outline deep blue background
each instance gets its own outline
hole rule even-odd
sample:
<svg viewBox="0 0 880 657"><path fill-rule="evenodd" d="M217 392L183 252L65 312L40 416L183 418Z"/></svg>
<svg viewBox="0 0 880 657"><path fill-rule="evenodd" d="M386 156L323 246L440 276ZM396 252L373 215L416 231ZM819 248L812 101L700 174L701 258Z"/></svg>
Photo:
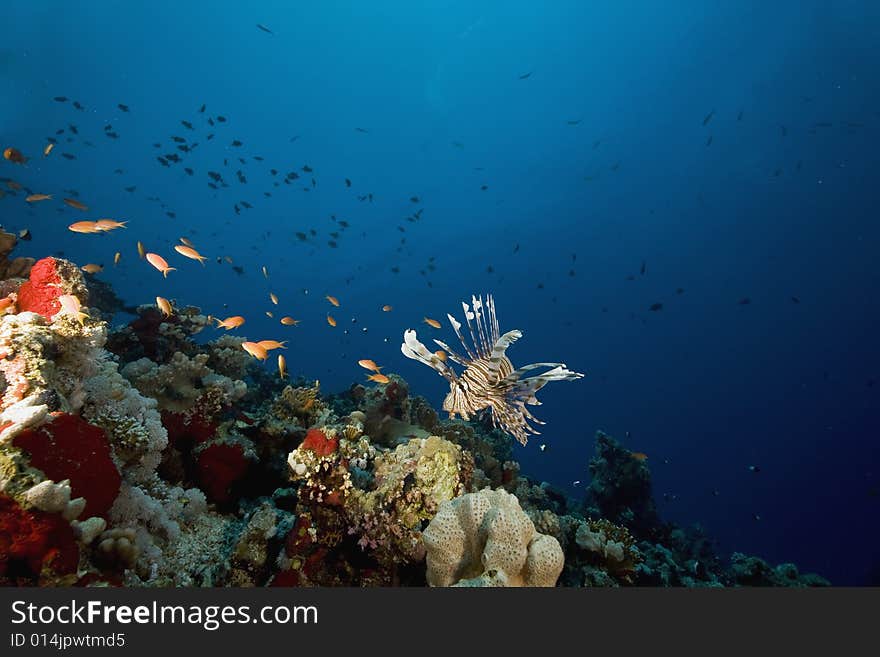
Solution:
<svg viewBox="0 0 880 657"><path fill-rule="evenodd" d="M57 198L29 209L21 195L0 199L0 221L9 229L29 228L35 237L18 250L38 257L61 249L78 263L105 263L105 278L129 303L152 303L157 293L220 315L245 314L242 336L292 340L286 357L293 373L319 378L327 391L364 379L358 358L373 358L439 405L447 388L440 377L398 353L402 330L418 324L420 336L452 337L419 323L424 315L441 319L472 293L494 292L503 331L520 327L526 336L508 352L515 364L558 359L589 376L580 382L548 385L536 414L548 422L544 435L516 452L525 472L578 493L597 428L648 454L664 518L683 523L702 522L724 551L741 550L820 572L838 583L864 583L878 568L880 350L878 346L878 158L880 4L868 1L726 2L388 2L224 2L4 2L5 37L0 45L0 142L34 158L24 168L0 161L0 174ZM127 219L130 227L106 236L71 235L69 222L100 217ZM154 156L173 151L170 134L201 142L185 164L163 169ZM180 268L165 280L135 255L138 238ZM310 176L275 189L268 169L296 170L313 166L317 187L305 193ZM204 269L170 250L185 235L213 260ZM81 214L58 203L65 189L76 189L91 211ZM351 222L335 249L327 247L333 216ZM265 309L301 318L302 326L287 329L263 316ZM340 297L337 329L327 327L325 293ZM206 186L208 169L221 172L231 187L216 192ZM220 114L229 118L209 143L204 118ZM66 129L50 159L39 157L47 137ZM246 270L241 276L212 259L226 254ZM83 103L85 112L51 99L60 94ZM236 217L231 206L241 199L256 207ZM305 244L292 235L311 227L319 234ZM121 136L115 142L102 134L108 122ZM425 208L418 224L404 221L416 208ZM71 122L80 129L75 142L65 143ZM109 266L117 249L124 253L119 268ZM371 191L373 204L356 200Z"/></svg>

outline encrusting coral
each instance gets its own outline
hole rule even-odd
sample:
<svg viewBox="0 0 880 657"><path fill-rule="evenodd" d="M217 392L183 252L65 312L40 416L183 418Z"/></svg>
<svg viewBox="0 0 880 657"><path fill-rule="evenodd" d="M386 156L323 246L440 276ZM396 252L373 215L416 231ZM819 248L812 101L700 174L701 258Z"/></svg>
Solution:
<svg viewBox="0 0 880 657"><path fill-rule="evenodd" d="M522 586L551 587L555 585L564 565L564 555L558 541L554 538L537 532L531 520L522 510L516 497L502 489L492 490L487 488L477 493L470 493L444 503L426 529L423 536L427 552L427 580L431 586Z"/></svg>

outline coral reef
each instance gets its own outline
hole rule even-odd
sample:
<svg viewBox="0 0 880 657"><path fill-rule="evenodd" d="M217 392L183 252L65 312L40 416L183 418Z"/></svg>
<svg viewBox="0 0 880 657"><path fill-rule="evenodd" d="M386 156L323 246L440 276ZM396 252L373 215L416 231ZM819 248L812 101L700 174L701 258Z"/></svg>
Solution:
<svg viewBox="0 0 880 657"><path fill-rule="evenodd" d="M596 434L595 454L588 467L591 479L587 492L586 504L589 515L604 518L628 528L639 538L648 538L659 528L660 523L651 491L650 471L645 461L634 458L633 453L623 447L610 436L598 430Z"/></svg>
<svg viewBox="0 0 880 657"><path fill-rule="evenodd" d="M59 258L9 258L16 236L0 232L0 527L0 585L267 586L819 586L828 584L819 576L801 574L791 563L774 567L738 552L726 567L703 532L663 523L656 512L648 464L599 431L589 470L592 477L583 504L521 472L509 436L493 426L491 418L443 419L395 373L382 385L354 385L340 394L324 394L318 382L301 379L287 385L257 366L231 334L196 342L209 320L197 307L174 307L168 316L149 304L134 309L135 319L111 331L106 320L124 305L107 286L88 280L74 264Z"/></svg>

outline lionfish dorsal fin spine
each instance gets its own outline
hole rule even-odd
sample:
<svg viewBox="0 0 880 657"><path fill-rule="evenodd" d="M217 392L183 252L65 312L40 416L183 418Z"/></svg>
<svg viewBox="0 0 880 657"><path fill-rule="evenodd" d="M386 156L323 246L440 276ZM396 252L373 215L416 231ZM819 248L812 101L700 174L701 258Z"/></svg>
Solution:
<svg viewBox="0 0 880 657"><path fill-rule="evenodd" d="M481 297L472 295L472 306L474 310L477 335L479 339L478 350L483 357L489 356L491 349L485 325L485 311Z"/></svg>
<svg viewBox="0 0 880 657"><path fill-rule="evenodd" d="M506 349L514 342L523 336L520 330L513 330L506 333L497 340L491 351L488 364L489 374L489 380L495 382L499 380L498 375L502 362L505 358Z"/></svg>
<svg viewBox="0 0 880 657"><path fill-rule="evenodd" d="M459 340L470 360L475 360L476 356L470 349L461 332L461 328L462 324L455 319L451 314L446 314Z"/></svg>

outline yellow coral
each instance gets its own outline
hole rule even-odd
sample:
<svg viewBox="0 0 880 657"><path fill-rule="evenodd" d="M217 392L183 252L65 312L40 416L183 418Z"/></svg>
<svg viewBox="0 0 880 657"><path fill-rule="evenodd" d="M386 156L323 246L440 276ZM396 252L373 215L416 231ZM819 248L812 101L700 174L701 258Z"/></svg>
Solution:
<svg viewBox="0 0 880 657"><path fill-rule="evenodd" d="M518 586L553 587L564 565L564 557L561 546L555 538L538 533L529 517L523 512L516 497L502 489L494 490L487 488L479 492L467 494L444 503L422 535L427 551L427 581L432 586Z"/></svg>

